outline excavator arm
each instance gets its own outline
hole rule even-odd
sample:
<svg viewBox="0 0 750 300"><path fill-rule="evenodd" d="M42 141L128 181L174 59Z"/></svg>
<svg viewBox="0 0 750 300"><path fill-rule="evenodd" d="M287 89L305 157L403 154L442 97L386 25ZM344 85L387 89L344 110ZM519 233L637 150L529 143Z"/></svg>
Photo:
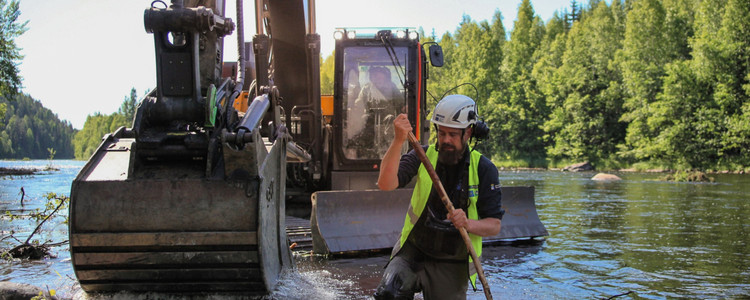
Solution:
<svg viewBox="0 0 750 300"><path fill-rule="evenodd" d="M73 181L69 216L70 250L75 274L83 290L89 292L129 291L134 292L238 292L244 295L264 295L273 290L283 270L294 266L285 233L286 156L291 135L284 124L284 99L296 99L291 78L276 79L278 74L290 72L276 66L277 53L292 44L301 45L305 39L304 31L291 37L281 29L275 34L269 30L279 9L300 12L309 9L303 1L258 1L258 23L265 26L253 46L257 77L256 88L245 111L236 111L232 104L244 88L247 54L243 52L242 24L243 18L242 1L237 1L240 60L235 71L222 76L223 38L235 31L234 21L224 16L224 1L189 1L173 0L168 7L163 1L155 1L144 13L145 30L154 36L157 80L155 89L141 100L131 128L122 128L104 137L99 147ZM308 82L303 76L296 81Z"/></svg>

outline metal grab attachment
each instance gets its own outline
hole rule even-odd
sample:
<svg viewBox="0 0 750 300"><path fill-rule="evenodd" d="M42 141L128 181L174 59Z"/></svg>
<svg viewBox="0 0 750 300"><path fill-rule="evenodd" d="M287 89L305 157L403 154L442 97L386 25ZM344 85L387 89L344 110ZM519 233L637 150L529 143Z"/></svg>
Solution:
<svg viewBox="0 0 750 300"><path fill-rule="evenodd" d="M144 12L144 26L147 33L163 32L197 32L216 31L220 37L231 34L235 28L235 25L231 19L215 14L212 9L201 6L193 8L186 8L178 3L174 3L168 8L160 8L152 7Z"/></svg>

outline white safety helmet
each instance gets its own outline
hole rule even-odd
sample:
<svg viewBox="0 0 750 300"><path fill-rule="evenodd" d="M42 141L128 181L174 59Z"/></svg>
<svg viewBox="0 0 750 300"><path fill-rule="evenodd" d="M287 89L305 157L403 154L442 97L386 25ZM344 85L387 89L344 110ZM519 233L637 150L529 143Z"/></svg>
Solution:
<svg viewBox="0 0 750 300"><path fill-rule="evenodd" d="M441 100L435 107L431 121L434 124L451 128L464 129L477 122L477 120L474 100L464 95L448 95Z"/></svg>

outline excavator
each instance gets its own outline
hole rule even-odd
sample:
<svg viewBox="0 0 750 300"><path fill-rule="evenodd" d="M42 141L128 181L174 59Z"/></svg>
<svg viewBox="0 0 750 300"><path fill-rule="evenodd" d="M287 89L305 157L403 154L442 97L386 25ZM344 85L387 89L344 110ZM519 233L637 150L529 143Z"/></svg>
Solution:
<svg viewBox="0 0 750 300"><path fill-rule="evenodd" d="M375 190L380 159L392 137L391 123L396 114L406 113L414 126L414 134L425 144L429 138L426 101L427 60L433 68L442 65L442 51L438 44L430 44L427 54L414 28L340 28L335 31L336 46L334 95L320 96L320 37L315 30L315 0L254 0L256 32L250 44L244 42L242 0L236 1L237 20L225 16L225 0L172 0L170 4L156 0L143 13L145 31L154 37L156 86L138 105L132 126L107 134L72 183L69 216L70 251L74 272L84 292L129 291L133 292L200 293L212 292L266 295L273 290L284 272L295 267L287 233L287 214L309 219L314 253L326 254L348 253L390 248L397 239L411 191L409 187L388 192ZM547 236L534 207L533 187L508 187L503 190L506 213L499 239ZM224 38L237 31L238 62L224 62Z"/></svg>

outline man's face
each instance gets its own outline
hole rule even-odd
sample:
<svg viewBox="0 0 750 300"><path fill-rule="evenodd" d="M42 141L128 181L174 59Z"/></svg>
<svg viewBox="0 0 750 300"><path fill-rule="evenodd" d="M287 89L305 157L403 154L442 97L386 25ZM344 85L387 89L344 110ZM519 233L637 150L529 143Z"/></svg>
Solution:
<svg viewBox="0 0 750 300"><path fill-rule="evenodd" d="M384 72L376 71L378 72L373 72L370 76L371 81L376 87L380 88L384 87L386 82L387 82L388 78L386 78L386 74L382 73Z"/></svg>
<svg viewBox="0 0 750 300"><path fill-rule="evenodd" d="M467 128L462 137L462 129L450 128L451 127L438 126L438 161L443 164L450 165L456 165L467 147L467 142L471 134L471 128Z"/></svg>

